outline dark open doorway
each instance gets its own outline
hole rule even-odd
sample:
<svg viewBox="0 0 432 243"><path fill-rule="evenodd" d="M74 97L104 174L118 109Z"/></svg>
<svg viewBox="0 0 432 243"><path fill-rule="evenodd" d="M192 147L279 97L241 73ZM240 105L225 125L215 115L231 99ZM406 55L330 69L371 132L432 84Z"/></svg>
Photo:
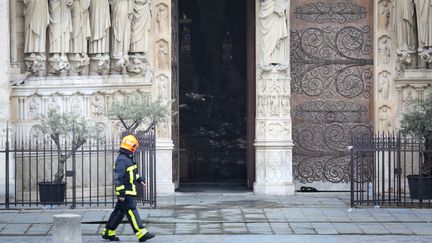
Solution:
<svg viewBox="0 0 432 243"><path fill-rule="evenodd" d="M247 137L248 123L247 109L248 105L248 91L246 53L246 0L241 0L179 0L179 92L180 114L180 186L191 185L203 185L239 187L247 187L247 153L248 141Z"/></svg>

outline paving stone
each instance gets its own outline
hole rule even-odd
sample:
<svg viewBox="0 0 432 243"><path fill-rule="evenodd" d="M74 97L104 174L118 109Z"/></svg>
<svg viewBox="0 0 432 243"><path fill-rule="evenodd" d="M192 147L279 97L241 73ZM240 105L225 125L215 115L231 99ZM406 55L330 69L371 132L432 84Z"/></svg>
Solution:
<svg viewBox="0 0 432 243"><path fill-rule="evenodd" d="M432 224L430 223L403 223L403 225L415 234L420 235L432 235Z"/></svg>
<svg viewBox="0 0 432 243"><path fill-rule="evenodd" d="M402 222L415 222L424 221L412 210L408 209L388 209L388 213L389 212L398 220Z"/></svg>
<svg viewBox="0 0 432 243"><path fill-rule="evenodd" d="M222 224L220 223L215 224L211 223L206 224L206 223L204 224L199 224L200 232L200 234L221 234L223 232L222 228Z"/></svg>
<svg viewBox="0 0 432 243"><path fill-rule="evenodd" d="M362 232L360 228L354 223L333 223L334 228L338 231L339 234L361 234Z"/></svg>
<svg viewBox="0 0 432 243"><path fill-rule="evenodd" d="M385 210L381 209L369 209L369 214L370 214L377 220L375 221L382 222L394 222L398 221L398 219L392 215L392 214Z"/></svg>
<svg viewBox="0 0 432 243"><path fill-rule="evenodd" d="M285 222L286 223L270 223L270 226L274 234L282 235L289 234L293 234L293 232L289 224Z"/></svg>
<svg viewBox="0 0 432 243"><path fill-rule="evenodd" d="M197 234L199 231L198 226L199 225L195 224L177 223L175 226L175 234Z"/></svg>
<svg viewBox="0 0 432 243"><path fill-rule="evenodd" d="M245 223L223 223L222 225L224 234L246 234L248 231Z"/></svg>
<svg viewBox="0 0 432 243"><path fill-rule="evenodd" d="M53 225L43 224L32 224L28 230L27 230L25 234L28 235L46 235L50 230L52 226Z"/></svg>
<svg viewBox="0 0 432 243"><path fill-rule="evenodd" d="M291 227L295 235L296 234L316 234L316 232L314 229L313 225L309 223L290 223L290 227Z"/></svg>
<svg viewBox="0 0 432 243"><path fill-rule="evenodd" d="M303 211L299 208L284 208L283 211L284 215L288 222L303 222L307 221L307 217L303 214Z"/></svg>
<svg viewBox="0 0 432 243"><path fill-rule="evenodd" d="M349 222L350 220L349 216L347 214L346 209L339 209L327 208L323 210L324 217L325 216L327 219L327 221L334 222Z"/></svg>
<svg viewBox="0 0 432 243"><path fill-rule="evenodd" d="M31 224L7 224L0 233L2 235L22 235L29 229L30 225Z"/></svg>
<svg viewBox="0 0 432 243"><path fill-rule="evenodd" d="M407 234L405 235L413 234L413 232L407 228L404 224L400 223L383 223L383 225L387 230L393 234Z"/></svg>
<svg viewBox="0 0 432 243"><path fill-rule="evenodd" d="M102 229L99 229L100 225L98 224L81 224L81 231L83 235L94 235L99 233L102 232Z"/></svg>
<svg viewBox="0 0 432 243"><path fill-rule="evenodd" d="M148 231L157 235L170 235L174 234L175 228L175 224L152 224L147 227Z"/></svg>
<svg viewBox="0 0 432 243"><path fill-rule="evenodd" d="M269 224L267 223L246 223L247 228L250 234L273 234L273 232Z"/></svg>
<svg viewBox="0 0 432 243"><path fill-rule="evenodd" d="M265 215L269 222L286 222L286 219L284 214L282 210L283 209L264 209Z"/></svg>
<svg viewBox="0 0 432 243"><path fill-rule="evenodd" d="M419 209L417 210L413 210L413 212L416 216L425 221L431 223L432 221L432 210L427 210Z"/></svg>
<svg viewBox="0 0 432 243"><path fill-rule="evenodd" d="M312 223L312 225L317 233L318 234L322 235L337 234L338 232L331 223Z"/></svg>
<svg viewBox="0 0 432 243"><path fill-rule="evenodd" d="M357 226L361 229L363 233L368 234L388 234L391 232L385 228L382 224L378 223L358 223Z"/></svg>

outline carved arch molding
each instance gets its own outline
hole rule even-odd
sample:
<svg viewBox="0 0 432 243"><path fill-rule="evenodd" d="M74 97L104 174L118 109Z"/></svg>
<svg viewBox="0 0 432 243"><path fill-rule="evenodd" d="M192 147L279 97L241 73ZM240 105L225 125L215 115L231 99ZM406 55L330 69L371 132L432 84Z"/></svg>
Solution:
<svg viewBox="0 0 432 243"><path fill-rule="evenodd" d="M301 183L323 182L328 183L340 183L349 181L350 161L347 151L347 147L350 143L353 135L366 134L372 134L372 119L371 115L373 108L373 75L372 18L373 12L372 1L364 0L345 1L339 0L314 1L310 0L291 0L291 60L292 94L293 138L295 144L293 155L293 171L295 179Z"/></svg>

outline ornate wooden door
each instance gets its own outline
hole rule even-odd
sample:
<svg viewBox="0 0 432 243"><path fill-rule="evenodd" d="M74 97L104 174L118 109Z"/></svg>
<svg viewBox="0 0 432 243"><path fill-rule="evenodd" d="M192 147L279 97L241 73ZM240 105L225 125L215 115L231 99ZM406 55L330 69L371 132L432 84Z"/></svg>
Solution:
<svg viewBox="0 0 432 243"><path fill-rule="evenodd" d="M372 0L355 0L351 1L341 0L291 0L291 62L293 137L295 144L293 158L293 170L295 179L302 184L320 185L327 182L326 189L336 188L331 183L345 183L349 181L350 160L348 156L347 147L350 143L352 134L371 133L372 129L373 89L373 74L372 19L373 11Z"/></svg>

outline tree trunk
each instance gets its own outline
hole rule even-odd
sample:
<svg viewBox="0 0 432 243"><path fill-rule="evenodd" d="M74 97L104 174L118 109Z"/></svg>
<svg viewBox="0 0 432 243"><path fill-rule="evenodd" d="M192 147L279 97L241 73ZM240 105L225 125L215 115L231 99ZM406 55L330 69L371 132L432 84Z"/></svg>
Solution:
<svg viewBox="0 0 432 243"><path fill-rule="evenodd" d="M65 165L65 161L66 163L67 157L64 155L60 155L59 158L58 163L58 167L57 171L55 175L54 183L58 183L57 184L62 182L64 177Z"/></svg>
<svg viewBox="0 0 432 243"><path fill-rule="evenodd" d="M425 176L430 176L431 174L431 169L432 151L432 138L430 137L426 137L425 142L425 150L423 153L424 157L423 158L423 166L422 164L423 174Z"/></svg>

